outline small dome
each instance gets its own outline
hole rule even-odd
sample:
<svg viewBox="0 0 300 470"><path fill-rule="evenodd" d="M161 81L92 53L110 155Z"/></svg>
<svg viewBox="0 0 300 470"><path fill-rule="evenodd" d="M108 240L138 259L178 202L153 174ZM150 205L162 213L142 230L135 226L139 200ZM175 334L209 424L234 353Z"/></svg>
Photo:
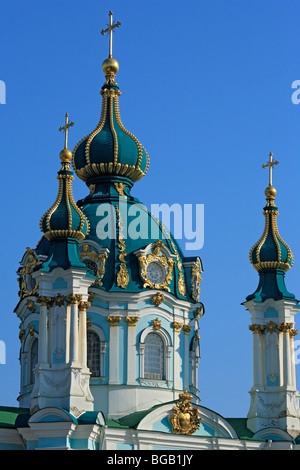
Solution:
<svg viewBox="0 0 300 470"><path fill-rule="evenodd" d="M51 208L45 213L41 219L40 224L41 231L44 232L46 238L49 240L57 238L73 238L79 240L83 240L89 231L89 221L75 203L72 192L72 181L74 178L73 173L69 168L69 164L66 158L62 158L62 167L58 174L59 186L58 195L55 202ZM69 155L64 152L65 157Z"/></svg>
<svg viewBox="0 0 300 470"><path fill-rule="evenodd" d="M287 272L293 264L293 255L289 247L282 239L278 232L277 223L278 209L274 203L276 192L274 186L270 186L266 189L265 193L267 197L267 204L264 208L263 214L265 217L265 228L263 234L257 243L252 248L250 252L250 261L256 270L260 271L264 269L281 269Z"/></svg>
<svg viewBox="0 0 300 470"><path fill-rule="evenodd" d="M149 162L149 158L145 149L134 135L125 129L121 121L119 109L119 96L121 93L115 79L115 74L118 69L118 62L112 58L104 60L103 69L106 74L106 81L101 90L102 100L102 108L99 122L95 130L79 141L73 151L73 167L76 174L79 178L86 182L91 178L97 176L102 176L115 175L129 178L133 182L137 181L143 177L148 170Z"/></svg>

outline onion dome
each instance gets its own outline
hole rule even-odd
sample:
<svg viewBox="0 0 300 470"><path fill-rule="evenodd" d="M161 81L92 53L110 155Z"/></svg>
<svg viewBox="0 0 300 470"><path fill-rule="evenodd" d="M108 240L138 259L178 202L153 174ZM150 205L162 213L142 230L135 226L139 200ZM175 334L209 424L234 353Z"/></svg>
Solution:
<svg viewBox="0 0 300 470"><path fill-rule="evenodd" d="M60 157L62 165L57 177L59 184L58 194L56 200L50 209L45 213L41 219L40 224L41 231L44 232L45 237L49 240L60 238L72 238L79 241L83 240L89 231L89 222L87 218L78 207L74 200L72 192L72 182L74 179L73 173L69 168L72 156L72 152L68 150L65 142L65 147L60 153ZM66 113L66 125L59 130L65 130L66 135L69 126L75 123L68 123L68 116Z"/></svg>
<svg viewBox="0 0 300 470"><path fill-rule="evenodd" d="M274 202L276 194L276 189L272 186L268 186L265 191L265 194L267 198L267 204L264 208L265 224L264 232L259 240L252 248L250 252L250 261L258 272L263 269L283 269L286 273L293 264L293 255L288 245L283 240L279 234L277 224L278 208L276 207Z"/></svg>
<svg viewBox="0 0 300 470"><path fill-rule="evenodd" d="M121 93L118 85L115 81L115 77L119 67L118 63L114 58L110 57L103 62L102 67L106 77L106 81L102 87L100 94L102 95L102 108L99 122L95 129L85 137L78 142L74 149L72 162L75 173L79 178L85 182L92 178L102 176L114 176L125 177L134 182L140 180L147 172L149 165L149 158L145 149L138 140L132 133L125 129L121 121L119 109L119 97Z"/></svg>
<svg viewBox="0 0 300 470"><path fill-rule="evenodd" d="M270 176L269 177L269 185L265 191L267 203L264 209L263 215L265 216L265 227L262 235L250 251L249 257L251 263L260 276L260 280L259 285L255 293L247 297L247 300L252 300L263 301L270 297L276 300L284 298L294 298L294 295L289 293L286 289L284 279L285 274L293 264L293 255L288 245L280 236L277 225L278 208L275 204L276 189L272 186L272 167L280 162L272 160L272 153L270 153L270 159L268 163L262 166L264 168L269 167Z"/></svg>

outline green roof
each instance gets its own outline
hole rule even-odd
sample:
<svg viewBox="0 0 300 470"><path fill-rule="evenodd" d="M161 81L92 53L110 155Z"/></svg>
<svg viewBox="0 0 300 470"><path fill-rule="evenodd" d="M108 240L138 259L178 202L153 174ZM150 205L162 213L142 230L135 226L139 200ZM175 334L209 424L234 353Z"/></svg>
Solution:
<svg viewBox="0 0 300 470"><path fill-rule="evenodd" d="M0 428L14 428L26 426L28 420L30 416L29 409L25 408L12 407L4 406L0 406Z"/></svg>

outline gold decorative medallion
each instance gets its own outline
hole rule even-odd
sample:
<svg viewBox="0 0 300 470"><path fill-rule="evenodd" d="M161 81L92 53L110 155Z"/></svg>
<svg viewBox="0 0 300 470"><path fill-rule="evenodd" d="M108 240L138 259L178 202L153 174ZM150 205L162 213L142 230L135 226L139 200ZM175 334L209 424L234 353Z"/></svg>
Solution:
<svg viewBox="0 0 300 470"><path fill-rule="evenodd" d="M149 287L153 289L164 289L170 292L170 288L168 286L172 280L172 273L175 261L171 258L167 258L166 255L161 252L163 245L162 241L158 240L152 244L152 252L146 255L143 254L138 257L141 269L141 276L145 282L143 287Z"/></svg>
<svg viewBox="0 0 300 470"><path fill-rule="evenodd" d="M172 425L172 432L175 434L179 434L190 435L194 433L199 428L201 419L198 414L198 410L195 406L194 409L191 404L192 395L187 393L186 388L184 393L179 394L179 401L173 409L172 408L172 413L169 418Z"/></svg>

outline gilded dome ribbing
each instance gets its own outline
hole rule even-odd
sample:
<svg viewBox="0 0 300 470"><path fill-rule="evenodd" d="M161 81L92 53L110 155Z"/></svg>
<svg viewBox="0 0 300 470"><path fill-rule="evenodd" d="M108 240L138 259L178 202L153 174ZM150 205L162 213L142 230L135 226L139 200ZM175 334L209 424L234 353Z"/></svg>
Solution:
<svg viewBox="0 0 300 470"><path fill-rule="evenodd" d="M133 182L140 180L147 172L149 165L149 158L145 149L138 140L132 133L125 129L121 121L119 109L119 95L121 94L119 87L115 81L115 75L119 67L118 62L112 58L108 58L103 63L103 70L106 75L106 81L102 87L101 91L102 99L102 108L99 123L93 131L78 142L73 151L73 167L76 174L80 179L86 182L91 178L97 176L120 176L128 178Z"/></svg>

